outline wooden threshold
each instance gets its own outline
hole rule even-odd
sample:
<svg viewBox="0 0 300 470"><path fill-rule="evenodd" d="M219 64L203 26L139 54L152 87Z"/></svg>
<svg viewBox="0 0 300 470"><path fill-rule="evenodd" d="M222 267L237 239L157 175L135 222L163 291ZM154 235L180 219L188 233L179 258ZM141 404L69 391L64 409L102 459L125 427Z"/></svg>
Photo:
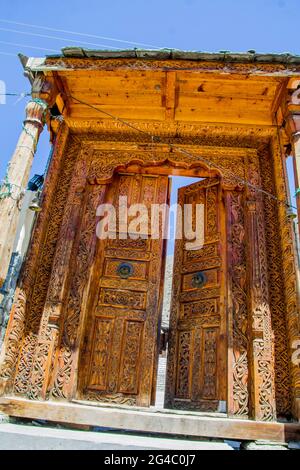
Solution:
<svg viewBox="0 0 300 470"><path fill-rule="evenodd" d="M217 438L244 440L267 440L278 442L300 441L300 423L286 423L243 420L219 417L212 417L189 413L166 412L162 410L133 410L101 406L91 406L68 402L36 401L13 397L0 397L0 410L9 416L44 420L56 422L112 428L118 430L127 430L139 432Z"/></svg>

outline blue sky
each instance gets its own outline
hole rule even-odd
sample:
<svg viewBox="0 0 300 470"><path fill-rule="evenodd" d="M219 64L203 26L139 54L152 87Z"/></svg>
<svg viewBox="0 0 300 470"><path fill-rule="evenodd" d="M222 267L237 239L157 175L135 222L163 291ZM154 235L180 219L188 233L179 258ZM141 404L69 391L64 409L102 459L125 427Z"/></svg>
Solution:
<svg viewBox="0 0 300 470"><path fill-rule="evenodd" d="M116 0L105 1L99 0L58 0L43 2L36 0L12 0L6 1L1 0L0 19L38 25L50 28L69 30L163 47L171 47L188 50L217 51L221 50L242 51L254 49L258 52L287 52L300 54L299 35L299 20L298 16L299 4L296 0L253 0L249 1L235 0L130 0L126 1ZM0 21L0 80L5 81L7 93L28 92L30 88L27 79L23 77L23 71L18 59L13 55L19 52L33 56L42 56L52 51L33 49L36 47L57 50L68 45L79 45L85 41L103 45L123 48L130 47L127 43L83 37L6 23ZM0 179L4 176L6 166L14 149L21 127L26 99L16 102L17 98L8 96L6 105L0 105ZM49 150L47 130L42 135L33 167L32 173L43 173ZM17 31L66 38L59 40L8 31L8 29ZM7 42L18 44L18 46L7 45ZM85 47L97 48L86 44Z"/></svg>

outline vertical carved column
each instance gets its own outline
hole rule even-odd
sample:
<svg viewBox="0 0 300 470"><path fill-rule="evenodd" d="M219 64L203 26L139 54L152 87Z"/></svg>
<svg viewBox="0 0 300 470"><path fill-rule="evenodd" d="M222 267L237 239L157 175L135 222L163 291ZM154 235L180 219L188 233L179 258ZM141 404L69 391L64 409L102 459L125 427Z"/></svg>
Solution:
<svg viewBox="0 0 300 470"><path fill-rule="evenodd" d="M283 269L284 264L279 222L278 211L280 206L276 200L263 193L263 199L265 223L265 233L267 254L268 268L269 297L272 323L272 327L274 334L275 370L275 392L277 417L291 417L291 387L290 358L288 342L288 334L286 314L285 283ZM259 150L260 167L261 175L263 175L262 182L263 189L269 193L276 195L274 179L273 162L271 158L271 153L268 145L264 144Z"/></svg>
<svg viewBox="0 0 300 470"><path fill-rule="evenodd" d="M249 392L248 388L249 372L248 347L248 324L246 270L247 272L246 259L245 225L244 214L244 206L243 195L240 190L233 189L224 191L227 216L227 245L228 293L228 349L229 353L228 362L228 414L233 417L245 418L249 418Z"/></svg>
<svg viewBox="0 0 300 470"><path fill-rule="evenodd" d="M298 221L300 221L300 193L298 190L300 187L300 119L299 116L297 116L299 119L295 122L297 122L296 130L293 134L292 137L293 159L294 173L295 182L295 186L297 190L296 200L297 202L297 209ZM298 223L299 233L300 231L300 224Z"/></svg>
<svg viewBox="0 0 300 470"><path fill-rule="evenodd" d="M42 242L39 246L39 251L35 263L34 279L31 284L30 297L30 301L26 310L26 318L23 341L19 345L19 355L14 382L14 393L23 395L27 395L30 388L30 380L35 356L35 352L39 337L41 326L42 313L44 308L54 255L68 194L70 189L69 185L74 169L74 164L78 156L78 141L70 136L58 173L58 179L53 178L52 183L56 184L53 193L53 199L50 204L47 223Z"/></svg>
<svg viewBox="0 0 300 470"><path fill-rule="evenodd" d="M62 124L55 139L53 154L43 188L42 199L42 212L40 212L35 226L34 233L29 249L24 267L15 295L15 300L11 312L1 356L0 379L0 393L6 392L10 390L22 345L26 321L26 315L29 310L34 289L33 288L38 271L38 267L40 260L42 247L45 240L46 230L51 214L50 208L55 194L56 185L59 178L59 172L63 153L68 137L68 129L65 124Z"/></svg>
<svg viewBox="0 0 300 470"><path fill-rule="evenodd" d="M283 265L282 274L284 282L284 292L286 307L286 314L289 350L290 364L292 383L292 400L293 416L300 421L300 370L299 365L293 359L293 354L300 339L299 291L297 279L297 261L295 257L295 243L292 222L288 219L286 209L286 202L287 198L285 184L283 168L283 162L281 156L281 151L278 140L272 139L270 153L272 155L276 193L278 198L278 209L279 229L281 237L281 244Z"/></svg>
<svg viewBox="0 0 300 470"><path fill-rule="evenodd" d="M294 170L295 186L298 190L300 186L300 80L295 78L291 79L288 87L290 91L290 95L286 101L283 105L286 122L285 130L289 136L292 148ZM298 221L300 221L300 192L297 192L296 200L297 206ZM299 233L300 231L300 222L298 225Z"/></svg>
<svg viewBox="0 0 300 470"><path fill-rule="evenodd" d="M65 208L57 244L45 303L41 318L41 322L38 341L35 352L32 371L30 379L30 387L28 391L28 397L32 399L46 398L46 392L48 384L50 371L52 364L52 358L56 348L61 318L64 306L65 297L70 277L69 275L72 250L77 235L77 231L80 224L81 214L89 162L89 154L87 150L83 152L79 152L70 184L70 188Z"/></svg>
<svg viewBox="0 0 300 470"><path fill-rule="evenodd" d="M272 420L276 418L274 372L274 354L273 349L274 338L271 327L271 317L268 294L267 265L264 230L261 201L249 200L246 205L248 244L249 299L249 325L251 368L250 385L251 383L251 400L252 416L257 420Z"/></svg>
<svg viewBox="0 0 300 470"><path fill-rule="evenodd" d="M106 185L91 185L87 191L86 195L85 206L79 230L74 259L74 264L71 268L71 279L68 296L66 298L66 308L61 322L58 343L58 352L55 360L52 377L49 388L50 397L69 399L74 395L76 389L77 375L77 369L79 357L79 345L84 324L85 316L85 309L83 308L86 304L89 288L91 268L93 263L97 237L96 232L97 219L96 212L98 205L104 201L106 190Z"/></svg>
<svg viewBox="0 0 300 470"><path fill-rule="evenodd" d="M7 174L7 184L3 186L0 192L1 197L0 200L0 220L1 224L0 239L0 285L1 287L6 277L11 256L18 222L22 198L27 185L34 155L39 137L44 125L44 117L47 107L47 103L41 100L33 100L28 103L26 107L26 116L21 134L17 144L16 149L9 164Z"/></svg>

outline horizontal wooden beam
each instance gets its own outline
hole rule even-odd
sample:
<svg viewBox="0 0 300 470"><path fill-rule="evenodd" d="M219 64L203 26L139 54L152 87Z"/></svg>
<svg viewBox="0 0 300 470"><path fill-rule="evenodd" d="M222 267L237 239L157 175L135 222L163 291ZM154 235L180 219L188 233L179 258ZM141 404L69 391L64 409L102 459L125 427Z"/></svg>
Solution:
<svg viewBox="0 0 300 470"><path fill-rule="evenodd" d="M119 407L84 404L80 402L71 402L32 401L26 399L11 397L0 397L0 410L10 416L35 419L41 419L49 421L82 425L105 427L123 430L174 435L179 435L241 440L270 440L276 442L286 442L294 440L300 440L300 423L257 422L248 420L230 419L218 413L214 416L203 413L198 413L169 410L160 410L123 407Z"/></svg>

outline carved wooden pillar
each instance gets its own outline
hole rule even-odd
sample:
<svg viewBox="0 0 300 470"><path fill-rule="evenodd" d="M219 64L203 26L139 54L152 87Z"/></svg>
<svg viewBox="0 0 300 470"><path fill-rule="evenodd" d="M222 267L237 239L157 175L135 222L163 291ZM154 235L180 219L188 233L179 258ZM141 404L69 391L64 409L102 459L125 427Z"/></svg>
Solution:
<svg viewBox="0 0 300 470"><path fill-rule="evenodd" d="M65 207L61 226L56 247L48 289L45 303L41 318L39 336L34 356L34 360L30 380L30 386L27 394L29 398L33 399L46 398L46 394L53 357L57 343L64 304L66 292L70 278L69 273L73 247L77 237L77 232L81 223L82 209L85 192L86 180L88 171L89 157L88 152L80 152L79 149L74 166L73 175L70 182L70 187Z"/></svg>
<svg viewBox="0 0 300 470"><path fill-rule="evenodd" d="M283 263L282 270L282 275L284 283L284 289L287 329L287 338L289 346L289 359L292 383L291 385L292 399L292 410L294 418L300 420L300 370L297 352L300 342L300 326L299 303L299 286L297 281L298 265L295 255L295 248L294 233L291 220L287 217L286 198L286 191L284 178L283 163L281 156L281 150L278 141L274 139L272 142L271 152L274 165L274 176L276 192L279 202L277 205L278 209L279 231L280 229L282 256Z"/></svg>
<svg viewBox="0 0 300 470"><path fill-rule="evenodd" d="M293 158L294 174L295 184L296 190L300 189L300 79L291 79L289 87L292 93L289 100L287 101L285 113L286 123L286 130L291 142ZM298 221L300 221L300 192L297 191L296 197ZM300 223L298 223L298 229L300 234Z"/></svg>
<svg viewBox="0 0 300 470"><path fill-rule="evenodd" d="M281 231L283 255L283 273L285 278L288 333L291 360L290 364L292 379L293 414L296 419L300 420L300 374L299 363L295 357L300 344L299 287L299 268L295 254L295 243L293 229L291 222L287 217L285 204L286 196L286 192L282 182L284 179L282 164L278 152L273 144L273 152L275 176L275 180L279 197L284 198L279 209L279 218L281 226ZM288 99L282 103L282 108L285 121L285 130L290 140L293 157L294 175L296 191L296 198L298 221L298 229L300 235L300 129L300 78L291 78L288 85L289 94Z"/></svg>
<svg viewBox="0 0 300 470"><path fill-rule="evenodd" d="M16 149L9 164L7 174L7 184L2 187L2 198L0 198L0 221L1 225L0 238L0 285L1 287L6 277L15 238L21 205L23 195L27 185L34 155L39 137L44 125L44 119L47 108L47 103L42 100L31 100L26 107L26 116L21 134L17 144Z"/></svg>
<svg viewBox="0 0 300 470"><path fill-rule="evenodd" d="M11 391L14 378L15 370L19 362L18 358L22 349L22 344L24 337L25 327L30 309L32 306L32 301L37 299L39 292L34 289L39 272L39 263L44 264L44 260L42 255L43 247L46 243L47 226L51 217L51 205L55 196L55 191L61 168L61 164L68 137L68 127L63 123L58 132L55 142L50 164L43 187L42 200L42 211L38 216L28 254L15 294L15 298L8 324L4 345L1 352L0 365L0 393Z"/></svg>
<svg viewBox="0 0 300 470"><path fill-rule="evenodd" d="M261 201L255 200L248 200L246 204L246 210L248 245L248 264L249 286L249 335L250 377L251 403L252 417L257 420L274 420L276 416L274 375L274 337L271 326L271 314L269 305L268 290L267 265L263 218Z"/></svg>
<svg viewBox="0 0 300 470"><path fill-rule="evenodd" d="M89 291L89 286L91 269L93 264L97 238L96 234L97 218L96 214L97 208L104 201L107 185L106 184L88 185L85 196L84 206L80 222L77 227L79 232L74 250L73 262L70 266L71 277L68 288L68 292L65 298L65 308L62 316L59 309L55 308L50 315L50 322L49 326L54 329L59 327L59 331L54 334L59 336L57 340L58 350L53 365L53 370L48 389L49 394L53 398L58 398L71 399L76 392L77 380L77 372L81 341L86 309L87 295ZM56 294L59 294L59 288Z"/></svg>
<svg viewBox="0 0 300 470"><path fill-rule="evenodd" d="M224 195L227 218L227 269L228 273L227 286L228 292L227 296L228 308L228 412L229 416L247 419L249 416L249 392L248 388L249 372L248 345L248 322L246 272L247 272L246 259L245 223L244 204L243 194L239 188L225 188Z"/></svg>

